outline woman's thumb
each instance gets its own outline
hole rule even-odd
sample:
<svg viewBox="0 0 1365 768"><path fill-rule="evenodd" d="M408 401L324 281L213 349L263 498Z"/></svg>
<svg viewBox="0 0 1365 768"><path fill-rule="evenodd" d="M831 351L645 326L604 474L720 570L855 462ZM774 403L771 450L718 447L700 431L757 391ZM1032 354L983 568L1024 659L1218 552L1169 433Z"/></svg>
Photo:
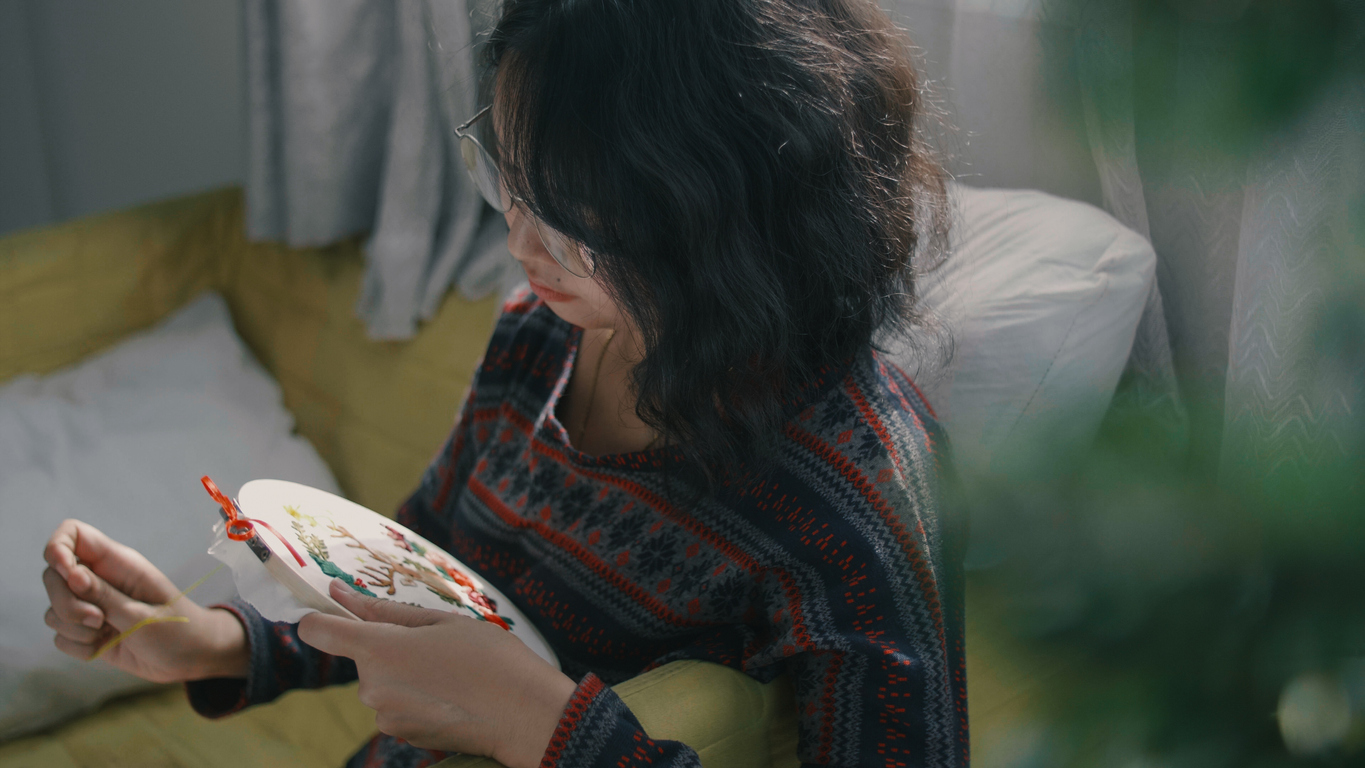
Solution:
<svg viewBox="0 0 1365 768"><path fill-rule="evenodd" d="M155 607L131 597L117 589L83 564L76 566L67 582L69 587L76 596L99 607L104 612L105 622L122 632L143 619L154 614Z"/></svg>
<svg viewBox="0 0 1365 768"><path fill-rule="evenodd" d="M394 601L371 597L361 594L339 579L334 578L330 584L329 590L332 597L358 618L368 622L378 622L410 627L428 626L437 622L449 614Z"/></svg>

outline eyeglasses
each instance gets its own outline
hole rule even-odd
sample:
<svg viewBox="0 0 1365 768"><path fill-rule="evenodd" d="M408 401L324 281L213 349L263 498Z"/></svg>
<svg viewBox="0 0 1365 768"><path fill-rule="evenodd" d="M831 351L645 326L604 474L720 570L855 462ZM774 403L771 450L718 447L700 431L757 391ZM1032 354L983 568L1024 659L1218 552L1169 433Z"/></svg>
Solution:
<svg viewBox="0 0 1365 768"><path fill-rule="evenodd" d="M596 263L591 251L581 244L547 225L531 213L522 200L512 197L503 183L497 163L482 143L470 130L472 125L490 113L491 105L481 110L454 131L459 138L461 154L469 175L487 202L497 211L505 213L515 204L520 204L523 210L532 220L545 247L559 265L572 274L581 278L590 278L595 273Z"/></svg>

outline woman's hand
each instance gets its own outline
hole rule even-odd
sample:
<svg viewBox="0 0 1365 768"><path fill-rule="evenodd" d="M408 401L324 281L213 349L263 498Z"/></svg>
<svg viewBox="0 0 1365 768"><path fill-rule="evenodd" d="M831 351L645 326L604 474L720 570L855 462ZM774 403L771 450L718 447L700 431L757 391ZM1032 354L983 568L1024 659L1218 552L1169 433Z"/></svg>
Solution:
<svg viewBox="0 0 1365 768"><path fill-rule="evenodd" d="M358 669L360 702L375 710L378 730L423 748L493 757L510 768L537 768L576 685L533 652L510 633L494 625L471 618L363 596L336 579L330 586L331 596L364 622L316 613L303 617L298 626L299 637L320 651L353 659Z"/></svg>
<svg viewBox="0 0 1365 768"><path fill-rule="evenodd" d="M144 619L156 616L183 616L188 622L162 622L145 625L100 657L116 667L153 682L167 683L215 677L246 677L248 657L244 628L228 611L206 609L183 597L169 607L164 606L180 593L173 583L140 553L111 539L94 527L76 520L66 520L59 525L44 549L44 560L49 564L42 577L51 604L44 621L57 632L53 643L67 655L88 661L105 642Z"/></svg>

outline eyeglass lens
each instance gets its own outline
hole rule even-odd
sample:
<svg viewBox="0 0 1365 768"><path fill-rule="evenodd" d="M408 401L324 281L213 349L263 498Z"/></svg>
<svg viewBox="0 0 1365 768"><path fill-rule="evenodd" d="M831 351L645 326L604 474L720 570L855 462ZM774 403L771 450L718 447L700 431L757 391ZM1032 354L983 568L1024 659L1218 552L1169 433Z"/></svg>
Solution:
<svg viewBox="0 0 1365 768"><path fill-rule="evenodd" d="M494 160L484 148L470 136L461 137L460 145L461 155L470 176L486 201L496 210L502 213L508 212L514 202L501 181L501 175ZM575 276L583 278L591 277L595 270L595 263L587 249L580 244L540 221L536 216L531 216L543 244L558 264Z"/></svg>

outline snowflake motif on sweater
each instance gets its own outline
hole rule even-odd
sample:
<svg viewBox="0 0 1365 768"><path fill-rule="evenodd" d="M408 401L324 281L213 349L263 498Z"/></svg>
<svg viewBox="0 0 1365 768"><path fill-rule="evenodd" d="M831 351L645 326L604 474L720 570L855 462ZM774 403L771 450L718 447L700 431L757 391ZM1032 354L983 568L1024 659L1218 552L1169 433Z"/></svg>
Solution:
<svg viewBox="0 0 1365 768"><path fill-rule="evenodd" d="M935 500L944 438L911 380L869 350L849 368L810 385L806 405L786 425L776 468L763 479L727 484L687 510L676 505L678 477L667 470L678 457L668 450L591 457L574 449L555 414L577 354L581 331L558 318L536 296L524 292L505 306L455 429L398 518L478 571L534 621L579 686L548 748L541 768L668 766L700 768L696 752L680 742L652 740L608 686L674 660L697 659L724 664L766 682L787 671L794 683L799 721L798 757L804 764L838 766L965 766L968 746L960 571L961 534L954 518L941 518ZM293 625L267 623L245 603L228 604L247 626L253 664L248 680L191 683L191 701L204 715L217 716L275 698L287 689L353 681L354 664L315 651L298 640ZM445 757L380 734L348 766L423 766Z"/></svg>

